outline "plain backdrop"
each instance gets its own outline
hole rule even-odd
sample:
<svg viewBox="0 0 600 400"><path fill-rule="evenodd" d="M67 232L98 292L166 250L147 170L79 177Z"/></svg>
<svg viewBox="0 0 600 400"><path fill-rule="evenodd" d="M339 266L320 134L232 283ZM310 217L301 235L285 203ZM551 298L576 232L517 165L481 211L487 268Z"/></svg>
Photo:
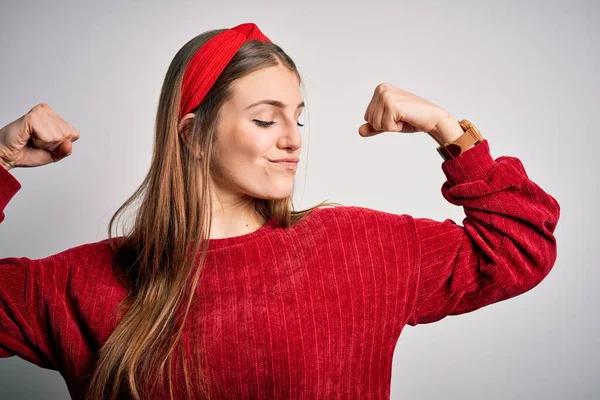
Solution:
<svg viewBox="0 0 600 400"><path fill-rule="evenodd" d="M201 32L253 21L294 59L304 79L307 105L301 162L297 175L294 201L298 210L325 199L387 211L443 220L449 217L462 225L464 210L445 201L440 192L445 179L435 141L424 133L386 133L362 139L357 132L376 85L384 81L434 102L457 117L472 120L488 140L493 158L505 155L519 157L531 179L558 200L562 214L557 229L558 259L547 279L524 295L466 314L404 329L394 352L391 399L594 399L600 397L599 366L598 234L598 203L599 46L600 3L596 1L371 1L359 3L302 0L298 2L280 1L144 1L2 2L0 10L0 123L4 126L44 101L82 133L69 158L40 168L17 168L10 171L23 186L6 209L6 219L0 227L0 257L19 256L41 258L77 245L105 239L109 218L139 185L148 170L153 142L153 126L160 88L170 60L184 43ZM68 399L68 392L60 374L14 357L0 360L0 399Z"/></svg>

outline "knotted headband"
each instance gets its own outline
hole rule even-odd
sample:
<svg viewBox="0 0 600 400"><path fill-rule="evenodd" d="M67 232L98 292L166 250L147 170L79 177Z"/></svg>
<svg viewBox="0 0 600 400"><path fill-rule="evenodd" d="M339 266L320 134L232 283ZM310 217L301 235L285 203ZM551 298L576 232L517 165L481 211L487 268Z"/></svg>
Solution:
<svg viewBox="0 0 600 400"><path fill-rule="evenodd" d="M220 33L209 40L196 52L185 69L182 85L181 102L179 118L181 118L200 104L220 74L242 45L246 42L252 40L267 42L272 41L262 33L256 24L250 22L241 24Z"/></svg>

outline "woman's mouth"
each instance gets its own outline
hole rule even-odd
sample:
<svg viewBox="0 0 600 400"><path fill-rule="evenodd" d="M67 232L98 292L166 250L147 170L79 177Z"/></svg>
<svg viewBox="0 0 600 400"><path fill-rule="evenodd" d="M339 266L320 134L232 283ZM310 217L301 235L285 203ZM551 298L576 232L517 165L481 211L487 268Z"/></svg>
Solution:
<svg viewBox="0 0 600 400"><path fill-rule="evenodd" d="M286 169L296 169L299 162L298 160L288 159L283 159L281 160L269 160L270 163L277 165Z"/></svg>

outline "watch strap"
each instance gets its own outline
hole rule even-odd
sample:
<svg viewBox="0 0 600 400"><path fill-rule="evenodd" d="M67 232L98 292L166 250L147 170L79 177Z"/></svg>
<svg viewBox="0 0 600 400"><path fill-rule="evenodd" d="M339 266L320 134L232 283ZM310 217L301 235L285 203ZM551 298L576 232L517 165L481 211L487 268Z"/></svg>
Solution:
<svg viewBox="0 0 600 400"><path fill-rule="evenodd" d="M469 121L465 119L459 121L459 124L465 133L451 143L445 143L437 148L437 150L444 160L448 160L457 157L465 151L475 145L479 144L484 139L477 127Z"/></svg>

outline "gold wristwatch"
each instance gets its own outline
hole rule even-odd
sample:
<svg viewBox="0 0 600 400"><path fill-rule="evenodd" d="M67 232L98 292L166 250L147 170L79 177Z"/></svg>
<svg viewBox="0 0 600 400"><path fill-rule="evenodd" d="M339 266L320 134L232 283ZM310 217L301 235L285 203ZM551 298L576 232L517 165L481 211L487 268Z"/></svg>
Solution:
<svg viewBox="0 0 600 400"><path fill-rule="evenodd" d="M477 127L469 121L465 119L458 122L464 132L464 134L454 141L449 143L445 143L436 149L445 161L456 157L471 147L480 143L484 139Z"/></svg>

